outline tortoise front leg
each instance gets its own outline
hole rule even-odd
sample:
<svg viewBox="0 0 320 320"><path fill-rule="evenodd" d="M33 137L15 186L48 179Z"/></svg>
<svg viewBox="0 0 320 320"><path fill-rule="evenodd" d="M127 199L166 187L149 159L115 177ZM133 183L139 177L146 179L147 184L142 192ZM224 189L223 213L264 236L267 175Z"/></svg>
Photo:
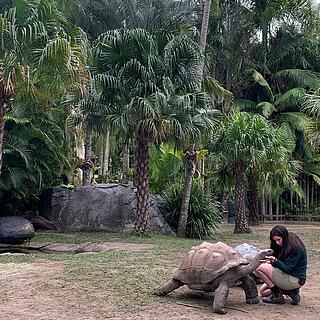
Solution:
<svg viewBox="0 0 320 320"><path fill-rule="evenodd" d="M220 314L224 314L228 312L224 309L224 308L229 292L229 287L226 282L221 282L219 286L215 292L214 296L213 307L213 311Z"/></svg>
<svg viewBox="0 0 320 320"><path fill-rule="evenodd" d="M173 279L170 279L170 280L164 283L155 289L154 293L159 296L162 296L167 294L180 287L184 285L181 281Z"/></svg>
<svg viewBox="0 0 320 320"><path fill-rule="evenodd" d="M246 299L246 303L249 304L254 304L259 303L258 292L256 284L252 277L248 276L244 277L239 280L242 282L242 286L245 292Z"/></svg>

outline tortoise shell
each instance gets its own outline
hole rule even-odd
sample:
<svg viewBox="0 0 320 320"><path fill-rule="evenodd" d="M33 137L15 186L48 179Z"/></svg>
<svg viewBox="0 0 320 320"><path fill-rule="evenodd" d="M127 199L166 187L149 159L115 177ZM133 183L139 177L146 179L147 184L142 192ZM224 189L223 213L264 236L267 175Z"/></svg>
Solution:
<svg viewBox="0 0 320 320"><path fill-rule="evenodd" d="M179 268L174 272L173 278L187 284L205 284L210 282L230 269L242 265L248 264L248 261L242 257L240 253L228 245L222 242L212 243L204 242L200 245L191 248L184 258Z"/></svg>

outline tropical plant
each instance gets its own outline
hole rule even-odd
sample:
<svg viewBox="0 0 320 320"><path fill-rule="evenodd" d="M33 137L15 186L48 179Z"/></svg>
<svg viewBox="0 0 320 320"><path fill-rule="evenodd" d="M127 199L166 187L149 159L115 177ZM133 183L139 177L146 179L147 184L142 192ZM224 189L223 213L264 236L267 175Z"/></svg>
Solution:
<svg viewBox="0 0 320 320"><path fill-rule="evenodd" d="M224 163L233 171L235 178L235 202L236 208L235 233L245 232L249 232L248 222L246 218L245 211L246 181L246 175L249 169L255 169L259 163L268 157L269 151L275 148L274 139L275 132L271 124L266 119L259 115L252 115L242 112L236 112L228 117L224 126L214 143L213 150L222 158Z"/></svg>
<svg viewBox="0 0 320 320"><path fill-rule="evenodd" d="M258 113L262 115L277 126L286 136L285 140L292 142L287 152L291 154L289 162L283 160L282 167L282 175L271 178L277 171L275 168L265 167L270 169L268 182L275 185L262 187L268 194L269 198L275 199L278 207L278 199L289 187L283 170L288 170L287 174L293 175L291 183L291 188L299 197L303 194L297 184L296 178L300 168L304 174L312 177L317 180L316 174L310 164L317 162L314 152L311 147L310 141L314 141L315 133L313 119L304 112L310 109L306 101L307 91L314 90L319 86L320 82L319 74L313 70L293 69L284 69L271 76L269 83L257 70L250 70L247 74L252 76L253 82L247 81L248 85L245 92L248 98L252 99L239 100L235 103L241 110L245 110L252 113ZM258 188L250 186L250 198L258 197L252 191ZM301 163L301 167L296 165L295 162ZM287 169L283 168L283 164L287 164ZM283 182L280 182L281 176L283 177ZM256 180L250 179L251 183ZM292 63L296 63L293 58Z"/></svg>
<svg viewBox="0 0 320 320"><path fill-rule="evenodd" d="M164 190L171 184L175 181L180 178L183 167L183 155L182 151L178 150L167 143L163 143L158 148L153 145L150 148L150 176L149 180L150 184L150 191L156 193L160 193Z"/></svg>
<svg viewBox="0 0 320 320"><path fill-rule="evenodd" d="M204 92L195 92L196 86L196 71L199 61L199 48L192 40L185 36L174 36L163 33L152 35L142 29L126 30L109 31L98 39L95 49L95 55L99 74L95 77L102 87L102 96L109 109L107 119L113 129L121 128L123 134L133 138L135 142L136 157L136 183L138 199L136 229L139 233L147 232L149 222L148 213L148 152L150 143L163 141L169 138L174 141L180 141L194 137L201 134L202 129L209 126L213 126L215 113L207 110L211 107L210 100Z"/></svg>
<svg viewBox="0 0 320 320"><path fill-rule="evenodd" d="M192 238L205 239L210 238L215 228L217 227L221 220L221 215L219 209L219 204L211 199L203 193L201 186L195 180L192 187L188 211L189 212L185 236ZM175 230L177 230L180 212L182 189L182 182L177 182L170 186L163 194L163 204L161 208L162 213L171 227Z"/></svg>
<svg viewBox="0 0 320 320"><path fill-rule="evenodd" d="M28 96L44 105L50 105L63 94L66 93L67 88L80 89L86 76L85 63L87 56L86 38L79 28L72 29L67 35L64 26L63 15L57 10L56 1L46 0L38 2L30 0L21 0L16 7L5 7L6 10L1 12L0 17L0 141L0 174L2 163L2 150L4 127L5 121L4 116L9 107L14 107L14 100L24 99Z"/></svg>
<svg viewBox="0 0 320 320"><path fill-rule="evenodd" d="M48 112L43 112L39 111L28 116L27 114L23 117L17 112L13 112L7 113L5 129L6 137L4 141L3 156L3 167L0 182L1 195L0 198L0 211L5 214L15 213L20 210L26 209L26 205L31 209L35 209L38 195L43 187L50 185L59 185L61 182L60 175L63 173L62 168L68 171L69 165L69 161L66 156L69 152L68 145L65 138L63 121L59 121L66 118L64 113L57 109L53 109Z"/></svg>

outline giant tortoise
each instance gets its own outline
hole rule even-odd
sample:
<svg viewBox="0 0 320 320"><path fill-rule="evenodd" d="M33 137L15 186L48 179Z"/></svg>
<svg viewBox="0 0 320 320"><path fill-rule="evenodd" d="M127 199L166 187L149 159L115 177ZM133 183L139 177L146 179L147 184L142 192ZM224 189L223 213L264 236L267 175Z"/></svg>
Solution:
<svg viewBox="0 0 320 320"><path fill-rule="evenodd" d="M187 285L191 289L209 292L215 291L215 295L213 303L213 308L214 312L222 314L226 313L224 306L229 292L229 288L233 286L239 279L242 283L242 286L245 292L246 299L246 303L251 304L259 303L257 288L255 282L249 275L252 272L260 265L260 260L273 253L272 249L261 250L250 263L238 252L228 245L222 242L214 243L203 242L201 245L193 247L185 256L180 266L174 273L171 279L155 289L155 295L165 295L182 286Z"/></svg>

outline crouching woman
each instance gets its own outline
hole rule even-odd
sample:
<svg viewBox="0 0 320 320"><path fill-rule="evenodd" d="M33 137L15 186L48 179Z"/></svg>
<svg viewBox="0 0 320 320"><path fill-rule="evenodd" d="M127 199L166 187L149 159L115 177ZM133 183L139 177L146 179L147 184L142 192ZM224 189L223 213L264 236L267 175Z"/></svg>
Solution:
<svg viewBox="0 0 320 320"><path fill-rule="evenodd" d="M297 305L300 301L299 289L306 282L307 258L307 254L305 246L299 237L295 234L288 231L286 227L279 225L273 228L270 233L270 239L271 241L270 248L274 250L274 256L269 256L255 271L256 275L264 281L264 283L260 289L260 294L264 297L262 302L276 304L281 304L285 303L283 295L284 294L290 297L292 305Z"/></svg>

